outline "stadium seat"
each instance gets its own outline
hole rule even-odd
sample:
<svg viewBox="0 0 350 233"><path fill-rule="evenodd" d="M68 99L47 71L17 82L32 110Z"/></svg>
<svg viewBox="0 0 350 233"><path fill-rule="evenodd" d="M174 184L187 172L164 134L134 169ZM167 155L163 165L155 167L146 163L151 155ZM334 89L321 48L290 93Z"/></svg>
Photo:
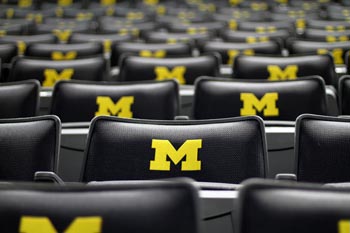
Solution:
<svg viewBox="0 0 350 233"><path fill-rule="evenodd" d="M337 85L336 80L336 76L334 64L332 57L328 54L321 55L296 55L287 57L277 56L250 56L240 55L236 57L233 68L233 78L246 79L267 79L271 81L295 79L299 77L317 75L322 77L325 81L326 85Z"/></svg>
<svg viewBox="0 0 350 233"><path fill-rule="evenodd" d="M299 181L323 183L348 182L350 181L350 174L347 172L350 165L350 160L348 155L350 134L349 135L350 119L346 118L329 117L325 116L311 115L306 114L299 117L296 122L295 153L296 160L295 167L296 174Z"/></svg>
<svg viewBox="0 0 350 233"><path fill-rule="evenodd" d="M52 87L57 81L62 80L69 80L74 79L94 81L101 81L106 79L106 60L101 56L96 57L88 58L66 61L64 60L62 61L39 59L27 57L18 57L14 60L10 74L8 80L9 82L31 79L36 79L40 81L43 87Z"/></svg>
<svg viewBox="0 0 350 233"><path fill-rule="evenodd" d="M107 115L131 118L157 119L172 120L178 114L179 102L178 83L173 80L168 80L160 82L153 81L126 83L110 83L75 81L61 81L56 84L53 91L51 114L59 116L62 122L90 122L93 117L101 115Z"/></svg>
<svg viewBox="0 0 350 233"><path fill-rule="evenodd" d="M323 30L315 29L306 29L302 37L308 40L320 41L331 42L340 42L349 41L350 35L350 30L332 31Z"/></svg>
<svg viewBox="0 0 350 233"><path fill-rule="evenodd" d="M26 80L26 81L7 83L0 83L0 103L1 109L0 114L0 118L12 118L29 117L36 116L38 112L39 106L39 99L40 83L36 80Z"/></svg>
<svg viewBox="0 0 350 233"><path fill-rule="evenodd" d="M54 116L41 116L39 117L26 118L4 119L0 120L0 155L0 180L5 181L33 181L35 171L51 171L56 172L58 165L58 159L60 135L60 120Z"/></svg>
<svg viewBox="0 0 350 233"><path fill-rule="evenodd" d="M0 211L2 230L8 233L15 233L19 232L32 233L43 232L47 233L66 232L85 232L104 233L120 232L137 233L141 232L148 233L161 233L165 232L174 233L180 232L187 233L199 233L200 223L198 190L191 183L150 181L149 182L127 183L104 186L68 185L64 186L44 184L0 184Z"/></svg>
<svg viewBox="0 0 350 233"><path fill-rule="evenodd" d="M270 32L269 31L265 32L245 31L240 31L224 30L221 35L221 37L225 40L223 41L232 42L238 42L251 43L266 42L272 40L278 41L279 42L283 44L286 39L290 36L290 33L286 30L278 30Z"/></svg>
<svg viewBox="0 0 350 233"><path fill-rule="evenodd" d="M222 119L203 121L180 120L176 121L163 121L119 118L101 116L94 119L91 124L85 154L85 160L81 178L83 182L95 181L148 179L178 177L189 177L199 181L209 182L238 183L250 177L265 177L267 173L266 143L263 123L260 118L254 116L239 118Z"/></svg>
<svg viewBox="0 0 350 233"><path fill-rule="evenodd" d="M339 81L339 108L342 115L350 115L350 102L349 104L350 96L350 76L346 75L342 77L341 77Z"/></svg>
<svg viewBox="0 0 350 233"><path fill-rule="evenodd" d="M197 57L168 58L149 58L133 56L128 56L121 60L119 79L121 81L129 81L152 80L157 80L157 81L176 78L180 84L193 84L196 78L203 75L212 76L219 76L219 69L220 59L214 54L211 55L204 55Z"/></svg>
<svg viewBox="0 0 350 233"><path fill-rule="evenodd" d="M160 43L151 44L147 43L127 42L123 42L115 45L112 47L111 66L118 66L119 62L120 62L120 58L123 54L127 54L136 55L143 57L154 57L158 58L171 57L187 57L192 55L191 45L184 43L178 43L174 44Z"/></svg>
<svg viewBox="0 0 350 233"><path fill-rule="evenodd" d="M45 43L37 44L33 44L28 46L25 54L26 56L56 60L73 60L86 57L100 55L102 56L103 52L103 47L101 43L95 43L87 43L65 44L43 44Z"/></svg>
<svg viewBox="0 0 350 233"><path fill-rule="evenodd" d="M195 85L195 93L193 111L193 117L196 119L208 119L252 115L258 115L266 120L285 120L294 121L299 115L305 113L322 114L327 115L327 106L326 93L324 81L319 77L316 76L312 77L307 77L294 80L272 82L264 80L236 80L212 78L202 78L197 81Z"/></svg>
<svg viewBox="0 0 350 233"><path fill-rule="evenodd" d="M338 189L317 185L270 181L262 180L256 180L254 181L246 182L239 192L238 207L239 223L238 221L239 228L238 232L245 233L281 233L279 232L291 233L300 232L298 233L317 232L324 233L333 232L337 232L341 233L346 232L349 228L350 204L350 189Z"/></svg>

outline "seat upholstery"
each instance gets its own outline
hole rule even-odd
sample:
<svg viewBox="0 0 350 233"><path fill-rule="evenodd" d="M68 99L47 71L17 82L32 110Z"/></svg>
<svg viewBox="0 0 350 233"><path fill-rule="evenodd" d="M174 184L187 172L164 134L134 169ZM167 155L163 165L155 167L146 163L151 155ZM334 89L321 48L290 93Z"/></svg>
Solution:
<svg viewBox="0 0 350 233"><path fill-rule="evenodd" d="M122 59L120 69L119 80L122 81L157 80L173 79L174 78L181 84L193 84L196 78L203 75L214 76L218 76L219 72L219 65L220 61L218 57L214 55L204 55L197 57L169 58L149 58L133 56L128 56Z"/></svg>
<svg viewBox="0 0 350 233"><path fill-rule="evenodd" d="M244 233L281 233L279 232L291 233L300 232L298 233L317 232L323 233L334 232L345 232L349 225L350 207L350 189L345 189L341 190L333 188L328 188L317 185L262 180L246 182L239 192L239 200L238 215L240 216L239 223L239 232Z"/></svg>
<svg viewBox="0 0 350 233"><path fill-rule="evenodd" d="M82 232L107 233L120 232L137 233L141 232L148 233L161 233L165 232L174 233L180 232L187 233L199 233L198 193L195 187L189 183L150 181L149 182L129 183L110 185L88 186L81 184L63 186L44 184L0 184L0 211L2 230L8 233L24 232L28 233L41 232L49 233L64 232Z"/></svg>
<svg viewBox="0 0 350 233"><path fill-rule="evenodd" d="M341 112L342 115L350 115L350 76L346 75L344 75L344 76L340 78L339 83L339 104L339 108Z"/></svg>
<svg viewBox="0 0 350 233"><path fill-rule="evenodd" d="M317 75L322 77L325 81L326 85L336 85L336 76L333 59L330 54L324 54L322 55L296 55L287 57L277 56L250 56L240 55L236 57L233 69L233 77L241 79L267 79L272 81L281 80L296 79L297 77Z"/></svg>
<svg viewBox="0 0 350 233"><path fill-rule="evenodd" d="M326 93L324 81L319 77L315 76L313 77L301 78L296 80L280 81L276 81L272 82L264 80L235 80L212 78L202 78L197 81L195 85L194 109L193 117L196 119L205 119L220 118L249 115L258 115L267 120L287 120L294 121L301 113L327 114L327 106Z"/></svg>
<svg viewBox="0 0 350 233"><path fill-rule="evenodd" d="M259 117L251 116L252 117L233 118L203 121L162 121L118 118L114 117L95 117L90 128L85 155L85 161L81 178L85 182L91 181L148 179L178 177L190 177L198 181L232 183L238 183L250 177L265 177L267 173L266 148L265 136L263 123Z"/></svg>
<svg viewBox="0 0 350 233"><path fill-rule="evenodd" d="M80 81L61 81L56 84L54 88L52 101L51 114L58 115L63 122L74 122L91 121L92 118L99 115L113 115L121 117L133 118L162 119L172 120L178 114L179 102L179 92L177 82L173 80L165 80L167 81L157 82L151 81L147 82L119 83L86 82Z"/></svg>
<svg viewBox="0 0 350 233"><path fill-rule="evenodd" d="M4 119L0 120L0 180L5 181L33 181L35 171L57 171L60 136L60 120L54 116L42 116L38 117L26 118Z"/></svg>
<svg viewBox="0 0 350 233"><path fill-rule="evenodd" d="M12 118L29 117L34 116L38 113L39 105L39 99L40 83L36 80L28 80L24 81L8 83L0 83L0 103L1 109L0 114L0 118Z"/></svg>
<svg viewBox="0 0 350 233"><path fill-rule="evenodd" d="M350 176L348 172L348 168L350 165L350 160L348 153L350 146L349 142L350 138L350 119L346 118L329 117L313 115L303 115L297 119L296 124L295 153L296 160L295 165L295 170L299 181L326 183L345 182L350 182Z"/></svg>
<svg viewBox="0 0 350 233"><path fill-rule="evenodd" d="M36 79L40 81L43 87L52 87L56 81L63 80L67 80L74 79L96 81L101 81L105 79L106 71L106 63L105 59L101 56L97 56L95 57L66 61L65 60L61 61L41 59L32 58L28 57L19 57L14 61L8 80L9 82L30 79Z"/></svg>

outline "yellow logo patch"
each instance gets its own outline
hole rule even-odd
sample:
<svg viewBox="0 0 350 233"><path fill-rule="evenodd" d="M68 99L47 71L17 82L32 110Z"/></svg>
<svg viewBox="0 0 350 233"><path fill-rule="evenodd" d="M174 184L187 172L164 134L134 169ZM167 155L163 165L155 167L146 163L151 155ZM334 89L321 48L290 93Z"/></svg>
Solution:
<svg viewBox="0 0 350 233"><path fill-rule="evenodd" d="M96 100L96 103L98 107L98 111L95 114L95 116L105 115L110 116L110 115L122 117L127 118L132 118L133 116L133 112L131 111L131 107L134 102L134 97L132 96L127 96L121 97L115 104L113 101L110 97L106 96L98 96Z"/></svg>
<svg viewBox="0 0 350 233"><path fill-rule="evenodd" d="M274 92L270 92L272 93L265 93L265 94L260 100L252 93L241 93L240 95L240 99L243 103L243 108L240 109L240 115L243 116L256 115L258 111L259 112L263 112L263 116L268 117L279 116L279 110L277 107L278 93Z"/></svg>

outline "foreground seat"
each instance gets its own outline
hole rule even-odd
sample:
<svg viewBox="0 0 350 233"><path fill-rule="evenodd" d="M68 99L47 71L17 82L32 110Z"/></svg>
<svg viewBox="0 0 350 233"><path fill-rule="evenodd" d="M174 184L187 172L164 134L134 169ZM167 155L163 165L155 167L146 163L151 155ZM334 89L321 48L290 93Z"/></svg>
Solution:
<svg viewBox="0 0 350 233"><path fill-rule="evenodd" d="M109 115L130 118L160 119L171 120L178 114L179 102L179 93L177 81L172 80L168 80L160 82L156 82L152 81L148 82L122 83L111 83L76 81L61 81L56 84L54 88L51 109L51 114L58 115L63 122L90 122L93 117L101 115Z"/></svg>
<svg viewBox="0 0 350 233"><path fill-rule="evenodd" d="M133 233L143 232L148 233L160 233L165 232L174 233L178 232L189 233L199 233L198 192L190 183L149 181L134 183L130 182L117 185L99 186L71 185L63 186L43 184L0 184L0 209L1 223L3 231L9 233L15 233L19 232L32 233L43 232L47 233L66 232L91 232L98 233L102 232L109 233L119 231Z"/></svg>
<svg viewBox="0 0 350 233"><path fill-rule="evenodd" d="M177 177L190 177L198 181L213 182L238 183L250 177L265 177L267 173L266 144L263 123L259 117L251 116L252 117L233 118L205 121L157 121L108 117L98 117L93 120L90 129L85 154L85 160L81 180L85 182L94 181L147 179Z"/></svg>
<svg viewBox="0 0 350 233"><path fill-rule="evenodd" d="M33 181L35 171L51 171L56 172L58 167L58 160L60 136L60 122L58 118L54 116L42 116L38 117L28 118L4 119L0 120L0 180L5 181Z"/></svg>

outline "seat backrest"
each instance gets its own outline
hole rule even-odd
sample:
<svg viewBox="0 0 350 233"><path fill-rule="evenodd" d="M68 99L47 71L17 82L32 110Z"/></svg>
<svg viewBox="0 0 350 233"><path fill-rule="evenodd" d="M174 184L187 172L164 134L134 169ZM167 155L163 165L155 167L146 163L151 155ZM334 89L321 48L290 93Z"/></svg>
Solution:
<svg viewBox="0 0 350 233"><path fill-rule="evenodd" d="M263 177L267 174L265 133L263 123L259 117L251 116L252 117L234 118L206 121L157 121L108 117L98 117L93 120L89 132L81 181L125 180L146 179L178 177L190 177L199 181L233 183L238 183L250 177Z"/></svg>
<svg viewBox="0 0 350 233"><path fill-rule="evenodd" d="M0 58L2 63L10 63L13 57L14 58L17 54L17 46L14 44L11 43L7 44L0 44Z"/></svg>
<svg viewBox="0 0 350 233"><path fill-rule="evenodd" d="M350 119L346 118L329 117L313 115L302 115L297 119L296 124L295 153L296 160L295 165L295 170L299 181L326 183L345 182L350 182L350 174L347 172L350 165L350 159L347 152L350 150L350 145L348 142L350 139Z"/></svg>
<svg viewBox="0 0 350 233"><path fill-rule="evenodd" d="M127 56L121 60L119 79L121 81L129 81L152 80L157 80L157 81L175 78L181 84L193 84L196 78L203 75L212 76L218 76L220 60L216 55L204 55L197 57L169 58L149 58L133 56Z"/></svg>
<svg viewBox="0 0 350 233"><path fill-rule="evenodd" d="M78 43L76 44L33 44L28 47L25 54L26 56L37 57L55 60L72 60L91 56L102 55L103 53L103 47L101 43Z"/></svg>
<svg viewBox="0 0 350 233"><path fill-rule="evenodd" d="M62 80L69 80L74 79L94 81L101 81L105 79L106 73L106 63L105 59L101 56L95 56L97 57L86 58L82 59L57 61L53 60L39 59L27 57L18 57L14 60L13 64L8 80L9 82L31 79L36 79L40 81L43 87L52 87L57 81Z"/></svg>
<svg viewBox="0 0 350 233"><path fill-rule="evenodd" d="M6 119L0 120L0 180L11 181L33 181L35 171L57 171L60 136L60 120L54 116L39 116L41 117Z"/></svg>
<svg viewBox="0 0 350 233"><path fill-rule="evenodd" d="M335 67L331 55L327 54L321 55L298 55L286 57L278 56L251 56L239 55L235 60L233 67L233 77L241 79L267 79L273 81L295 79L299 77L317 75L322 77L325 81L326 85L335 85L336 79Z"/></svg>
<svg viewBox="0 0 350 233"><path fill-rule="evenodd" d="M286 30L277 30L273 32L263 32L263 33L251 31L240 31L224 30L222 33L222 37L225 41L232 42L238 42L253 43L264 42L272 40L283 41L289 37L290 33Z"/></svg>
<svg viewBox="0 0 350 233"><path fill-rule="evenodd" d="M340 42L349 41L350 35L350 30L332 31L323 30L315 29L306 29L303 35L303 37L309 40L319 41L334 42Z"/></svg>
<svg viewBox="0 0 350 233"><path fill-rule="evenodd" d="M287 120L294 121L301 113L327 114L327 106L326 93L324 81L319 77L315 76L313 77L301 78L296 80L280 81L276 81L272 82L264 80L246 81L248 80L233 80L213 78L202 78L197 81L195 85L194 109L193 117L196 119L205 119L220 118L251 115L258 115L267 120Z"/></svg>
<svg viewBox="0 0 350 233"><path fill-rule="evenodd" d="M341 77L339 81L338 91L339 95L339 108L341 112L342 115L350 115L350 76L346 75L342 77Z"/></svg>
<svg viewBox="0 0 350 233"><path fill-rule="evenodd" d="M123 42L125 43L120 43L113 46L112 51L111 62L112 66L118 66L120 59L123 54L128 54L137 55L143 57L151 57L162 58L166 57L187 56L192 56L192 50L190 44L180 43L173 44L161 43L152 44L142 43L137 43Z"/></svg>
<svg viewBox="0 0 350 233"><path fill-rule="evenodd" d="M177 82L173 80L168 80L160 82L150 81L151 82L116 83L103 83L75 81L61 81L56 84L54 88L52 101L51 114L58 115L63 122L75 122L90 121L93 117L101 115L109 115L130 118L136 118L172 120L178 114L179 104L179 90Z"/></svg>
<svg viewBox="0 0 350 233"><path fill-rule="evenodd" d="M82 232L107 233L120 232L137 233L141 232L148 233L161 233L165 232L174 233L180 232L187 233L199 233L199 213L198 192L194 186L189 183L150 181L149 182L127 183L104 186L69 185L63 186L44 184L0 184L0 215L2 219L2 231L9 233L15 233L19 232L32 233L43 232L47 233L66 232Z"/></svg>
<svg viewBox="0 0 350 233"><path fill-rule="evenodd" d="M1 109L0 114L0 118L12 118L29 117L34 116L38 113L39 105L39 101L40 83L36 80L26 80L26 81L7 83L0 83L0 103Z"/></svg>
<svg viewBox="0 0 350 233"><path fill-rule="evenodd" d="M323 233L334 232L344 233L349 229L350 219L350 189L345 189L341 190L332 188L328 188L316 185L276 181L258 180L260 181L248 181L239 191L238 207L239 223L240 227L238 232L245 233L281 233L279 232L291 233L300 232L298 233L317 232Z"/></svg>

